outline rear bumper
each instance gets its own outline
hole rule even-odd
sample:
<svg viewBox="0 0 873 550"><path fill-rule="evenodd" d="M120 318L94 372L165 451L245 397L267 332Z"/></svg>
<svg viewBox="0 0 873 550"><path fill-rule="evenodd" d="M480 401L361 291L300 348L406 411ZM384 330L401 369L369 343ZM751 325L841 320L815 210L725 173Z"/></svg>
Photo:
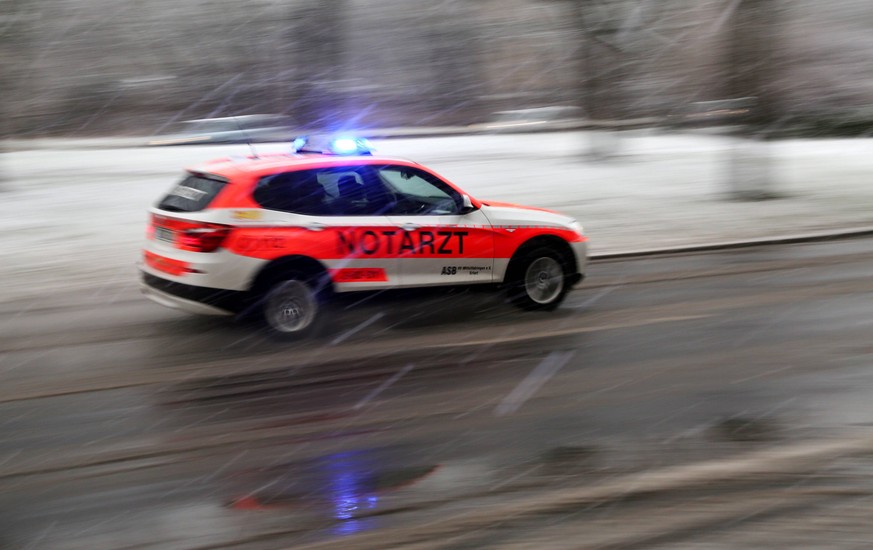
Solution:
<svg viewBox="0 0 873 550"><path fill-rule="evenodd" d="M143 272L141 283L141 290L146 297L164 306L182 310L192 313L204 315L231 315L242 310L247 293L240 291L235 291L195 286L171 281Z"/></svg>

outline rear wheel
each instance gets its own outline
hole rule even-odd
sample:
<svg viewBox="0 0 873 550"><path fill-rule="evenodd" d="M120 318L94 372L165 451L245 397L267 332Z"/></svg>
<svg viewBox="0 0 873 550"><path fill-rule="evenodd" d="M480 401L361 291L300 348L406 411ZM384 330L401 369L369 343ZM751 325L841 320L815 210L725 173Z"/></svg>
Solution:
<svg viewBox="0 0 873 550"><path fill-rule="evenodd" d="M511 267L508 280L508 297L513 304L523 309L530 310L552 310L558 307L564 299L569 288L568 281L570 273L565 258L558 252L552 248L545 246L539 246L526 251L522 251Z"/></svg>
<svg viewBox="0 0 873 550"><path fill-rule="evenodd" d="M315 289L305 281L300 279L291 279L278 282L269 289L264 297L262 304L263 317L268 329L273 335L285 338L294 338L307 336L315 332L321 317L321 306Z"/></svg>

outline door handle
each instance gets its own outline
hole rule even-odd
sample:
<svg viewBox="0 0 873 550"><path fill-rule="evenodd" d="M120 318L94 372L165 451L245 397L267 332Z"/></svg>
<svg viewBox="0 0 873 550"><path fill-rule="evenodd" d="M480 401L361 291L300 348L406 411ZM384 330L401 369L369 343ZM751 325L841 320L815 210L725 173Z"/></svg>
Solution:
<svg viewBox="0 0 873 550"><path fill-rule="evenodd" d="M418 224L416 224L411 222L407 222L400 225L401 229L405 231L414 231L422 227Z"/></svg>
<svg viewBox="0 0 873 550"><path fill-rule="evenodd" d="M312 222L304 226L308 229L312 231L320 231L324 230L327 226L328 225L318 222Z"/></svg>

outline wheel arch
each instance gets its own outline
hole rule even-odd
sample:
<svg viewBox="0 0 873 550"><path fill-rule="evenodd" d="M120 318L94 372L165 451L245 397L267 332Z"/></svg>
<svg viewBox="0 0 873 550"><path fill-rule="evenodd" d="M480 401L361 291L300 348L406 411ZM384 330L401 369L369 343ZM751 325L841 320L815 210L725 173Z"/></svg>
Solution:
<svg viewBox="0 0 873 550"><path fill-rule="evenodd" d="M527 240L516 249L511 257L503 278L504 283L513 280L521 266L521 260L529 250L539 247L547 247L558 252L566 263L569 273L574 273L578 272L578 266L576 257L569 243L561 237L554 235L540 235Z"/></svg>
<svg viewBox="0 0 873 550"><path fill-rule="evenodd" d="M302 275L308 279L319 281L319 292L333 294L333 284L327 268L319 261L309 256L297 255L290 255L275 259L263 266L254 278L250 287L251 293L256 296L260 296L275 284L285 278L290 274Z"/></svg>

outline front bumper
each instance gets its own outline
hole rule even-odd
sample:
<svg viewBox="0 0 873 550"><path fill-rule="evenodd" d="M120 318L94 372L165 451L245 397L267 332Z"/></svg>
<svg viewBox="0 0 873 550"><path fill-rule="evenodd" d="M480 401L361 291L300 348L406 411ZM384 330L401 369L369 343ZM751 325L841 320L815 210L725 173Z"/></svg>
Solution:
<svg viewBox="0 0 873 550"><path fill-rule="evenodd" d="M571 287L576 287L581 284L585 277L588 261L588 242L587 238L583 240L571 243L571 248L575 256L576 264L576 271L571 282Z"/></svg>

